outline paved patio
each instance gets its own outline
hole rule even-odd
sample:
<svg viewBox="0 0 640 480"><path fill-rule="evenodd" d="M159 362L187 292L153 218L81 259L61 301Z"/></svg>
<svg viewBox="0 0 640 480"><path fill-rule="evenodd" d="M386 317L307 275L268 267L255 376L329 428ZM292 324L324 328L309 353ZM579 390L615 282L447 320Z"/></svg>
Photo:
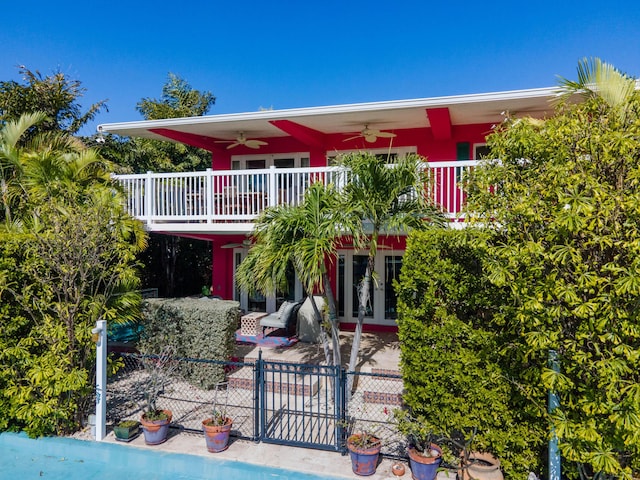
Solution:
<svg viewBox="0 0 640 480"><path fill-rule="evenodd" d="M371 372L376 370L399 372L400 348L397 334L390 332L377 332L375 333L363 333L356 371ZM291 346L282 348L278 347L272 348L258 347L254 345L237 345L235 354L240 360L252 361L258 358L259 351L261 350L263 359L284 362L317 364L324 362L324 354L322 345L299 342ZM341 356L344 367L348 365L353 336L353 332L340 332Z"/></svg>
<svg viewBox="0 0 640 480"><path fill-rule="evenodd" d="M226 451L215 454L207 452L202 434L171 428L168 440L162 445L150 447L145 445L142 435L128 444L134 448L144 448L162 451L215 457L224 460L240 461L309 473L348 478L361 478L351 472L351 462L349 456L334 452L253 442L231 437L230 447ZM369 373L399 373L400 351L396 333L363 333L357 371ZM292 346L283 348L268 348L251 345L237 345L235 356L241 361L249 361L256 360L261 350L263 359L283 362L316 364L324 362L324 353L321 345L298 342ZM340 339L343 366L348 364L353 336L353 332L341 332ZM391 466L395 461L383 459L374 475L369 477L373 480L395 478L391 471ZM109 432L104 441L116 442L113 432ZM405 461L407 473L401 478L412 478ZM456 478L454 473L448 477L444 475L440 478Z"/></svg>
<svg viewBox="0 0 640 480"><path fill-rule="evenodd" d="M135 448L141 448L173 453L178 453L213 457L220 460L237 461L253 464L263 465L306 473L310 473L352 479L363 478L353 473L349 456L338 453L319 450L252 442L231 438L229 448L225 451L213 454L208 452L205 445L204 437L200 434L181 432L175 429L171 429L168 440L163 444L155 446L145 446L142 435L125 445ZM391 470L391 466L397 461L388 459L382 459L374 475L367 477L372 480L399 478L406 480L411 479L411 473L407 462L401 462L405 467L406 473L401 477L396 477ZM455 472L439 472L437 480L455 480ZM116 443L113 433L109 433L104 441Z"/></svg>

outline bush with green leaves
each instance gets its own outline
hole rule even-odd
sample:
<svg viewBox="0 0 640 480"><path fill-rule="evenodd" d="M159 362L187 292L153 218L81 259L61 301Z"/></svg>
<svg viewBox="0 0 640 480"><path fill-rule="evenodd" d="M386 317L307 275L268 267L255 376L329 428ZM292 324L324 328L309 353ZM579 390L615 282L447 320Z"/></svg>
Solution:
<svg viewBox="0 0 640 480"><path fill-rule="evenodd" d="M509 332L503 331L502 312L508 291L490 284L484 270L485 251L477 246L481 231L437 230L412 233L408 238L400 280L397 285L399 338L401 342L401 368L405 386L404 403L409 408L414 425L404 425L406 432L418 425L422 432L432 432L435 438L447 438L445 444L458 454L460 448L471 440L471 449L491 452L501 459L505 473L515 478L524 478L529 471L540 472L541 450L545 443L545 424L540 412L546 410L545 398L528 398L519 387L520 365L516 364L509 350L512 340Z"/></svg>
<svg viewBox="0 0 640 480"><path fill-rule="evenodd" d="M145 247L145 236L141 225L127 214L118 188L109 177L107 164L98 154L67 135L57 132L38 133L35 127L46 119L43 113L33 113L2 124L0 130L0 375L0 429L24 430L31 436L68 433L80 428L93 402L92 374L95 363L95 346L90 333L97 320L124 321L134 319L139 311L139 300L136 255Z"/></svg>
<svg viewBox="0 0 640 480"><path fill-rule="evenodd" d="M213 300L206 297L200 298L189 297L172 299L147 299L143 303L142 335L139 346L141 353L156 354L168 345L173 345L175 357L198 359L227 361L232 356L235 346L235 333L238 327L239 317L239 303L234 301ZM192 384L200 387L210 389L225 379L224 366L216 363L206 364L195 364L191 362L184 362L179 369L179 374Z"/></svg>
<svg viewBox="0 0 640 480"><path fill-rule="evenodd" d="M580 62L577 82L563 81L565 96L553 117L546 119L509 118L497 133L489 138L493 158L501 159L476 168L468 205L470 220L491 231L489 276L493 284L510 290L514 305L513 313L505 318L505 328L518 336L516 347L529 362L529 386L540 397L550 389L556 392L560 403L549 419L559 441L564 473L570 478L638 478L640 472L640 263L640 97L635 80L598 59ZM546 366L549 351L556 350L560 367L559 373Z"/></svg>

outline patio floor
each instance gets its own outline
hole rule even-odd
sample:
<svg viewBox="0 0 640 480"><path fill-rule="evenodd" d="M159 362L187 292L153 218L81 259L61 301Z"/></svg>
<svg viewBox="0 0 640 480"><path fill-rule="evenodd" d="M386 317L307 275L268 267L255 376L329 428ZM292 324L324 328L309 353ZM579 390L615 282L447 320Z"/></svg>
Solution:
<svg viewBox="0 0 640 480"><path fill-rule="evenodd" d="M394 373L399 371L400 349L397 333L385 332L377 332L375 333L363 333L356 371L367 372ZM322 345L298 342L290 346L284 347L268 347L249 344L237 344L235 356L242 361L251 362L258 358L259 352L262 351L262 358L266 360L295 363L303 363L316 364L324 362L324 354ZM342 362L346 369L348 364L354 332L340 332L341 356Z"/></svg>

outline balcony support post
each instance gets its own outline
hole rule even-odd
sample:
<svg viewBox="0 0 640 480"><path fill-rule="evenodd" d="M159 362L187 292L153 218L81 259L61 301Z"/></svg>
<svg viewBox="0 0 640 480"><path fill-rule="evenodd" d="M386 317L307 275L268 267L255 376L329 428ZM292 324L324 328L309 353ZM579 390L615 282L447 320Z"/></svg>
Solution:
<svg viewBox="0 0 640 480"><path fill-rule="evenodd" d="M278 201L277 182L277 174L275 165L269 168L268 180L269 187L268 194L268 206L271 207L276 206Z"/></svg>

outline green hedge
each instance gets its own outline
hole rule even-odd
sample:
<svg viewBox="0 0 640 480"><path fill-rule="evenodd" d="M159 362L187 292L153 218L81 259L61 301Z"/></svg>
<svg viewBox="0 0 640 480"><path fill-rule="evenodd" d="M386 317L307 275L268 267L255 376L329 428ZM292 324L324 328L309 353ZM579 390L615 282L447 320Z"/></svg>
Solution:
<svg viewBox="0 0 640 480"><path fill-rule="evenodd" d="M186 358L227 361L234 352L235 339L234 335L239 323L239 303L234 301L213 300L205 297L201 298L188 298L174 299L148 299L143 302L143 330L139 346L141 352L150 354L160 352L165 345L172 345L178 357ZM214 387L216 383L224 381L224 365L185 362L181 365L180 373L187 381L196 386L209 389Z"/></svg>
<svg viewBox="0 0 640 480"><path fill-rule="evenodd" d="M513 339L502 328L501 318L507 308L508 293L491 285L483 270L484 253L475 240L472 229L417 232L409 236L398 286L399 334L401 345L401 365L405 388L404 400L411 413L436 435L473 441L472 449L490 451L500 458L505 472L514 478L524 478L529 471L539 472L545 432L538 408L529 409L530 399L524 397L518 386L519 365L510 356L509 344Z"/></svg>

